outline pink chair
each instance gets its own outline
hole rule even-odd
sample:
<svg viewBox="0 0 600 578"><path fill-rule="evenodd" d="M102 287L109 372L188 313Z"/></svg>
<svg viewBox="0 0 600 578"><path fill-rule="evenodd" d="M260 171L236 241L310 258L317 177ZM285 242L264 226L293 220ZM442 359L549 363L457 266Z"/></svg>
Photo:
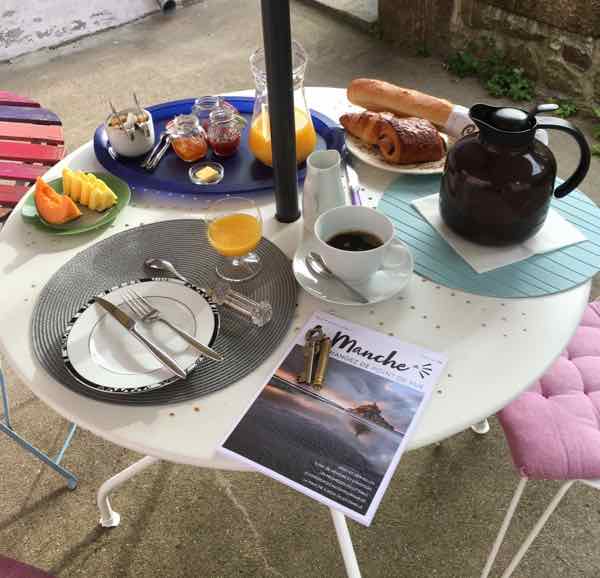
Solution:
<svg viewBox="0 0 600 578"><path fill-rule="evenodd" d="M564 352L549 370L527 391L498 414L499 419L505 433L514 464L521 477L483 571L481 578L488 576L528 479L566 480L529 534L505 571L501 578L510 577L529 547L572 484L578 481L600 490L600 300L588 305L576 333Z"/></svg>
<svg viewBox="0 0 600 578"><path fill-rule="evenodd" d="M53 578L51 575L34 567L0 555L0 577L5 578Z"/></svg>

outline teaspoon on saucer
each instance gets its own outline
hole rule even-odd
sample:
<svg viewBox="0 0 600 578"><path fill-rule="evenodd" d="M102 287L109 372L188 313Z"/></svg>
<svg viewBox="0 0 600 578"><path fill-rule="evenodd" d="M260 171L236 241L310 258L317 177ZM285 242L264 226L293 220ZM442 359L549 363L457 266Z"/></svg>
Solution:
<svg viewBox="0 0 600 578"><path fill-rule="evenodd" d="M309 270L318 277L326 279L333 279L343 286L352 293L354 297L362 303L369 303L368 299L358 291L335 274L328 268L323 259L318 253L312 251L307 254L305 261Z"/></svg>

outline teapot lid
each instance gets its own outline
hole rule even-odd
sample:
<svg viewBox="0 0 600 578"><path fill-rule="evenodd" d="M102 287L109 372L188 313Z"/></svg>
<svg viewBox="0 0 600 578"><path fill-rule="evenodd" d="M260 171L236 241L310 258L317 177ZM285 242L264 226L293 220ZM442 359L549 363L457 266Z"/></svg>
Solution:
<svg viewBox="0 0 600 578"><path fill-rule="evenodd" d="M527 113L521 109L506 107L494 110L488 117L489 121L489 124L498 129L508 132L519 132L528 130L533 127L533 121Z"/></svg>
<svg viewBox="0 0 600 578"><path fill-rule="evenodd" d="M521 109L510 107L497 107L481 104L477 104L471 107L469 114L479 129L481 138L485 141L502 146L522 146L532 141L534 137L537 122L534 116Z"/></svg>

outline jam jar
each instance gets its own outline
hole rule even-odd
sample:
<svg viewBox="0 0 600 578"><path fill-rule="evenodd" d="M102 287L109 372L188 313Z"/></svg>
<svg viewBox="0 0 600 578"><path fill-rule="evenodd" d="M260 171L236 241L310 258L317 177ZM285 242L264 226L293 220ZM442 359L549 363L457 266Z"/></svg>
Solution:
<svg viewBox="0 0 600 578"><path fill-rule="evenodd" d="M201 159L205 157L208 151L208 144L205 130L200 126L200 122L196 115L189 114L187 115L178 115L171 121L167 127L167 131L171 138L171 144L176 154L183 160L187 162L193 162Z"/></svg>
<svg viewBox="0 0 600 578"><path fill-rule="evenodd" d="M235 110L230 107L221 106L212 110L209 116L208 131L208 141L215 155L225 157L233 155L238 149L240 145L242 131L245 124L243 118L238 115Z"/></svg>
<svg viewBox="0 0 600 578"><path fill-rule="evenodd" d="M195 100L192 110L192 114L196 115L205 131L208 131L209 121L209 116L212 111L219 108L230 108L236 115L238 110L221 96L202 96Z"/></svg>

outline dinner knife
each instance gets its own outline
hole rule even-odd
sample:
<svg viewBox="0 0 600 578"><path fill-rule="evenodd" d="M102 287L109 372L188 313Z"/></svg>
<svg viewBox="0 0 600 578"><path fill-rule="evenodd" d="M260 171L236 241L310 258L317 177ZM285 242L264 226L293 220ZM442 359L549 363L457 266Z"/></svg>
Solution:
<svg viewBox="0 0 600 578"><path fill-rule="evenodd" d="M358 176L353 166L352 156L344 141L341 152L342 164L346 179L350 196L350 201L352 205L361 205L360 192L360 184Z"/></svg>
<svg viewBox="0 0 600 578"><path fill-rule="evenodd" d="M180 367L174 359L149 339L136 330L136 322L121 309L105 299L97 296L94 300L102 307L117 321L124 327L134 336L147 347L149 351L176 375L184 380L187 376L186 371Z"/></svg>
<svg viewBox="0 0 600 578"><path fill-rule="evenodd" d="M349 152L346 153L347 159L346 157L345 169L346 177L351 197L351 201L353 205L361 205L360 188L361 188L357 173L352 164L351 156Z"/></svg>

